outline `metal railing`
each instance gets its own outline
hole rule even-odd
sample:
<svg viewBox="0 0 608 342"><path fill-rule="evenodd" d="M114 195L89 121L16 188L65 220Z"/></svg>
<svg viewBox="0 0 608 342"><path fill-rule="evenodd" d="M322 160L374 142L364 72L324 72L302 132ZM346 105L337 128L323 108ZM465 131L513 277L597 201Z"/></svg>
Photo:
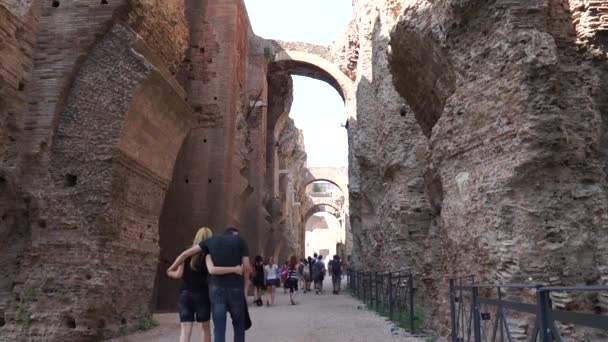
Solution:
<svg viewBox="0 0 608 342"><path fill-rule="evenodd" d="M449 277L450 300L451 338L452 342L512 341L526 339L531 342L542 341L540 342L566 341L556 322L564 324L608 331L608 316L603 315L563 310L556 308L552 301L552 295L563 297L565 293L591 292L608 294L608 286L550 286L521 284L509 285L485 285L475 284L474 276ZM508 313L512 319L527 320L533 322L533 327L530 334L526 332L516 332L520 336L514 336L512 327L508 324ZM608 333L604 335L596 331L599 340L608 340ZM510 298L524 299L523 301Z"/></svg>
<svg viewBox="0 0 608 342"><path fill-rule="evenodd" d="M353 270L347 271L347 286L353 295L363 301L370 309L374 309L382 315L386 316L392 321L407 329L413 334L416 327L417 319L420 324L420 317L415 313L414 296L416 290L414 282L414 276L410 271L390 272L365 272Z"/></svg>

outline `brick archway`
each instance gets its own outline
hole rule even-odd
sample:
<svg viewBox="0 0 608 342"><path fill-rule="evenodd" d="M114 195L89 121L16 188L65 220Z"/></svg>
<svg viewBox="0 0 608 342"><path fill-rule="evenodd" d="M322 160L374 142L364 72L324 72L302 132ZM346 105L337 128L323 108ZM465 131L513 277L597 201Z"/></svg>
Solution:
<svg viewBox="0 0 608 342"><path fill-rule="evenodd" d="M43 162L33 157L25 166L39 173L31 176L26 192L33 188L31 202L38 207L36 214L37 225L31 233L31 258L26 258L18 276L22 284L11 289L17 298L25 289L59 285L61 290L37 304L32 304L32 310L44 312L44 319L35 323L58 327L45 336L49 341L88 339L92 333L97 337L117 335L119 327L129 330L136 329L142 317L149 316L158 264L159 244L159 220L164 199L182 143L190 129L193 113L184 100L182 90L164 76L170 73L153 63L157 58L141 38L126 24L117 21L95 44L75 68L71 82L65 86L65 100L54 107L53 126L39 128L42 133L35 137L49 141L39 153L44 154ZM17 340L27 339L27 334L38 329L25 330L7 323L6 331ZM67 319L80 328L76 330L65 325ZM46 272L30 272L39 268ZM48 307L54 307L53 311L45 312Z"/></svg>

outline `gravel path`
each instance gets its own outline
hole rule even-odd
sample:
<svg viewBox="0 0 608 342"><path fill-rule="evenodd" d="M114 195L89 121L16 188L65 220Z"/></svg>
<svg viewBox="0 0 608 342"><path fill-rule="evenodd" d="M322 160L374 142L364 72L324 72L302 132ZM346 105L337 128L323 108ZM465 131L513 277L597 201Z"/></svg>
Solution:
<svg viewBox="0 0 608 342"><path fill-rule="evenodd" d="M275 307L264 307L250 306L250 312L254 326L246 334L247 341L262 342L315 342L319 341L328 342L365 342L374 341L379 342L389 341L425 342L425 338L411 336L376 314L365 309L361 303L347 294L333 295L327 291L320 296L313 293L299 294L295 306L289 305L289 294L283 294L283 290L279 289ZM137 342L141 341L160 342L171 342L178 341L179 335L179 326L176 314L162 314L154 316L161 323L159 328L112 340L112 342ZM232 341L231 326L229 321L227 331L227 341ZM200 341L200 330L193 334L192 341ZM330 289L329 282L324 289Z"/></svg>

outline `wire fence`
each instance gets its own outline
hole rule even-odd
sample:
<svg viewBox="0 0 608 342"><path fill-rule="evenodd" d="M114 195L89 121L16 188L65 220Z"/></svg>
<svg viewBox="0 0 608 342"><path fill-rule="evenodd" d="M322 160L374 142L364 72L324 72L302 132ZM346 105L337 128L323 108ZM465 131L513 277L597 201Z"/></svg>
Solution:
<svg viewBox="0 0 608 342"><path fill-rule="evenodd" d="M360 299L366 304L368 308L376 311L412 333L420 329L422 324L421 315L416 309L414 302L414 296L416 289L414 281L414 276L410 271L392 272L366 272L355 270L349 270L347 273L347 287L350 291L352 295Z"/></svg>

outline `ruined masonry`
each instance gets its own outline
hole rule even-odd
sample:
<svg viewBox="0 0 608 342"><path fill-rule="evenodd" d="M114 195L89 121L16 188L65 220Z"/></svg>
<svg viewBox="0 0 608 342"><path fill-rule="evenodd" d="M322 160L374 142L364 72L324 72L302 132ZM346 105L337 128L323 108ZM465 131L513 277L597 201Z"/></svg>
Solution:
<svg viewBox="0 0 608 342"><path fill-rule="evenodd" d="M306 220L321 210L337 216L346 232L345 255L352 255L352 266L364 270L397 270L406 264L418 274L418 298L426 327L448 335L447 274L472 274L487 282L523 282L529 280L559 285L608 283L608 0L353 0L353 18L331 47L269 40L254 35L242 0L0 0L0 271L0 341L96 341L135 331L154 311L173 310L175 285L161 275L200 225L220 230L228 225L239 226L253 253L280 258L303 254ZM307 76L329 83L345 101L350 163L347 169L307 169L302 134L289 118L293 90L291 75ZM312 200L304 190L317 179L332 182L345 194L343 201ZM599 297L596 310L608 312L608 298ZM574 301L561 298L563 306Z"/></svg>

